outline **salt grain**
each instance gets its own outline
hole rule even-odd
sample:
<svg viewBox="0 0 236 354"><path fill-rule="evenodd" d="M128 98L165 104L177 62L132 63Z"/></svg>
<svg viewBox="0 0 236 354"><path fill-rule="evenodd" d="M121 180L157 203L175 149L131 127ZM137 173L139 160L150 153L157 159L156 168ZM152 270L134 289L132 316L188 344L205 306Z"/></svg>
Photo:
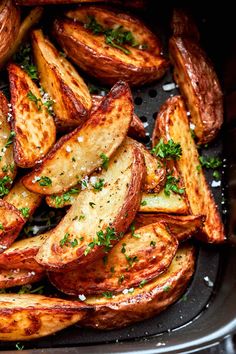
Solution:
<svg viewBox="0 0 236 354"><path fill-rule="evenodd" d="M72 150L70 146L66 146L66 150L69 154Z"/></svg>
<svg viewBox="0 0 236 354"><path fill-rule="evenodd" d="M85 301L86 300L86 296L83 294L79 294L78 297L81 301Z"/></svg>
<svg viewBox="0 0 236 354"><path fill-rule="evenodd" d="M211 186L214 188L222 186L221 185L221 181L217 181L213 180L211 184Z"/></svg>
<svg viewBox="0 0 236 354"><path fill-rule="evenodd" d="M167 84L166 84L162 86L163 90L167 92L167 91L171 91L171 90L175 89L176 86L175 83L169 83Z"/></svg>
<svg viewBox="0 0 236 354"><path fill-rule="evenodd" d="M82 137L78 137L77 140L79 142L83 142L84 138Z"/></svg>

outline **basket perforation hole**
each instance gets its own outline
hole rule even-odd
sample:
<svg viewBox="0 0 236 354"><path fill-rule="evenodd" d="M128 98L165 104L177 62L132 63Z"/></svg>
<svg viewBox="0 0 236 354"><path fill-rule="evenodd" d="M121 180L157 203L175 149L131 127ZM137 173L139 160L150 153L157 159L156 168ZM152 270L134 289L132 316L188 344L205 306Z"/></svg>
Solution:
<svg viewBox="0 0 236 354"><path fill-rule="evenodd" d="M141 105L143 101L144 100L140 97L137 97L134 99L134 103L137 105Z"/></svg>
<svg viewBox="0 0 236 354"><path fill-rule="evenodd" d="M154 120L156 120L158 112L154 112L152 116Z"/></svg>
<svg viewBox="0 0 236 354"><path fill-rule="evenodd" d="M141 116L140 118L143 123L147 122L148 120L146 116Z"/></svg>
<svg viewBox="0 0 236 354"><path fill-rule="evenodd" d="M157 91L154 89L150 89L148 93L149 95L149 97L154 98L157 96Z"/></svg>
<svg viewBox="0 0 236 354"><path fill-rule="evenodd" d="M151 141L149 140L151 140L149 135L148 136L147 134L143 140L144 143L147 144Z"/></svg>

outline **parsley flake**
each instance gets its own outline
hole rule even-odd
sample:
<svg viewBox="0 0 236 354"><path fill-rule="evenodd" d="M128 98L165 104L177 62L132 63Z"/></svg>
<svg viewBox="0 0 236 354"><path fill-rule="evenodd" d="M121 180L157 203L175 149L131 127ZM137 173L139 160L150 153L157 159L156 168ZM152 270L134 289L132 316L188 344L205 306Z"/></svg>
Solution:
<svg viewBox="0 0 236 354"><path fill-rule="evenodd" d="M182 149L180 144L178 143L176 143L171 139L166 143L163 142L163 139L160 139L159 143L151 150L151 153L156 156L163 159L172 160L170 159L176 160L180 158L182 154Z"/></svg>

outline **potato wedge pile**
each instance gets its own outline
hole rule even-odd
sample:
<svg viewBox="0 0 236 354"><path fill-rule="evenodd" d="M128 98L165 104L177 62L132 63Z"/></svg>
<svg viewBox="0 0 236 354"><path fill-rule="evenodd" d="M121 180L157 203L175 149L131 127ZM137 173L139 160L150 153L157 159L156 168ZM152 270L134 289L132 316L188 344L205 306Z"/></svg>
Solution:
<svg viewBox="0 0 236 354"><path fill-rule="evenodd" d="M200 46L200 38L197 27L183 11L175 10L171 24L173 36L170 40L170 55L174 70L174 77L183 96L174 96L164 102L157 116L152 138L152 150L142 144L146 134L144 124L135 113L131 87L151 83L163 77L170 63L163 55L161 42L142 21L116 8L107 8L94 4L62 8L60 18L56 12L49 19L50 29L44 28L44 16L36 28L31 29L43 15L43 8L36 7L27 12L23 21L20 5L66 4L68 0L23 0L14 5L11 0L4 0L0 6L0 66L9 76L10 102L0 91L0 339L8 341L28 340L52 334L78 322L82 326L100 329L116 329L155 316L179 299L186 290L195 271L195 247L191 241L192 237L201 242L219 244L225 241L224 228L215 202L200 165L201 161L196 143L206 143L215 138L222 124L222 93L214 70ZM55 225L41 217L44 229L34 226L30 238L27 230L33 218L46 206L49 214L64 214ZM101 89L99 94L93 95L88 83L88 76L109 87L108 93ZM55 287L54 297L41 295L45 278ZM142 8L143 1L128 2L115 0L111 3ZM197 142L193 138L191 128L194 124ZM88 1L71 1L77 4Z"/></svg>

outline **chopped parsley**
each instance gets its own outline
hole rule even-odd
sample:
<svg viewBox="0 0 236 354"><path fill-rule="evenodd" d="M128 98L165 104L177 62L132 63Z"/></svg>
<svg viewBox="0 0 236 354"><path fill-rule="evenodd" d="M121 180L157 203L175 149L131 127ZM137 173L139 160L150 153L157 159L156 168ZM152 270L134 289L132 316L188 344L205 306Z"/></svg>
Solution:
<svg viewBox="0 0 236 354"><path fill-rule="evenodd" d="M89 202L90 207L93 208L94 208L94 207L96 204L92 202Z"/></svg>
<svg viewBox="0 0 236 354"><path fill-rule="evenodd" d="M83 214L82 213L79 217L79 221L80 221L85 219L85 215Z"/></svg>
<svg viewBox="0 0 236 354"><path fill-rule="evenodd" d="M217 181L221 180L220 179L220 175L219 171L215 170L213 173L213 178Z"/></svg>
<svg viewBox="0 0 236 354"><path fill-rule="evenodd" d="M113 240L117 240L117 236L115 231L114 228L107 227L105 232L102 230L98 231L96 234L97 237L94 238L93 241L88 244L88 246L85 251L84 254L87 255L91 250L93 248L96 246L105 246L105 251L109 251L109 250L112 245L111 241Z"/></svg>
<svg viewBox="0 0 236 354"><path fill-rule="evenodd" d="M70 242L71 247L73 248L77 246L78 244L78 243L77 239L74 239L74 240Z"/></svg>
<svg viewBox="0 0 236 354"><path fill-rule="evenodd" d="M19 50L14 56L14 61L17 63L27 72L31 79L36 80L38 79L38 74L36 66L32 63L31 51L31 47L29 43L25 45L22 45Z"/></svg>
<svg viewBox="0 0 236 354"><path fill-rule="evenodd" d="M179 179L176 178L170 174L168 176L167 174L166 185L165 183L164 191L165 195L170 196L170 193L171 191L177 194L183 194L185 190L182 188L180 188L178 187Z"/></svg>
<svg viewBox="0 0 236 354"><path fill-rule="evenodd" d="M144 201L141 201L140 205L142 206L146 206L147 205L147 201L146 200L142 200Z"/></svg>
<svg viewBox="0 0 236 354"><path fill-rule="evenodd" d="M15 346L17 350L23 350L24 349L24 345L19 342L17 342Z"/></svg>
<svg viewBox="0 0 236 354"><path fill-rule="evenodd" d="M71 196L73 195L77 195L79 193L79 189L75 188L73 188L71 189L65 193L61 195L51 196L51 199L55 200L55 205L57 208L61 206L65 203L67 202L71 202Z"/></svg>
<svg viewBox="0 0 236 354"><path fill-rule="evenodd" d="M37 98L36 95L33 94L31 90L27 93L27 97L28 97L30 101L34 102L36 106L38 111L41 111L42 107L42 103L41 98Z"/></svg>
<svg viewBox="0 0 236 354"><path fill-rule="evenodd" d="M9 189L8 187L11 183L12 185L13 180L9 176L5 176L1 179L0 180L0 197L4 197L3 196L8 194L9 193Z"/></svg>
<svg viewBox="0 0 236 354"><path fill-rule="evenodd" d="M6 173L9 171L13 173L15 168L15 164L13 162L12 164L8 164L3 166L2 169L3 172Z"/></svg>
<svg viewBox="0 0 236 354"><path fill-rule="evenodd" d="M15 136L15 132L13 131L11 131L9 135L8 139L5 145L5 148L8 148L13 142L13 137Z"/></svg>
<svg viewBox="0 0 236 354"><path fill-rule="evenodd" d="M50 186L52 184L52 180L48 177L46 176L42 176L38 181L40 186Z"/></svg>
<svg viewBox="0 0 236 354"><path fill-rule="evenodd" d="M50 115L54 115L54 112L53 107L54 103L55 103L53 99L49 98L43 102L43 105L46 107L47 111Z"/></svg>
<svg viewBox="0 0 236 354"><path fill-rule="evenodd" d="M202 166L208 169L213 169L218 168L222 165L222 161L217 157L213 157L207 156L208 157L202 156L201 157L200 155L199 160Z"/></svg>
<svg viewBox="0 0 236 354"><path fill-rule="evenodd" d="M178 143L176 143L171 139L166 143L163 142L163 139L160 139L159 143L154 147L151 151L152 154L160 158L169 160L171 159L176 160L180 158L182 154L182 149L180 144Z"/></svg>
<svg viewBox="0 0 236 354"><path fill-rule="evenodd" d="M23 285L19 291L18 290L18 294L35 294L35 293L39 294L43 294L44 286L45 285L42 285L34 289L32 289L32 285L28 284L29 285Z"/></svg>
<svg viewBox="0 0 236 354"><path fill-rule="evenodd" d="M139 288L143 288L143 287L147 282L145 279L141 281L139 285Z"/></svg>
<svg viewBox="0 0 236 354"><path fill-rule="evenodd" d="M155 247L156 246L156 242L152 240L150 243L151 248L152 247Z"/></svg>
<svg viewBox="0 0 236 354"><path fill-rule="evenodd" d="M99 181L94 184L93 187L96 191L101 191L104 186L104 179L99 178Z"/></svg>
<svg viewBox="0 0 236 354"><path fill-rule="evenodd" d="M102 168L106 170L108 169L109 160L109 156L108 158L103 152L102 154L101 152L100 157L102 160Z"/></svg>
<svg viewBox="0 0 236 354"><path fill-rule="evenodd" d="M2 223L0 223L0 230L4 230L4 225L3 227Z"/></svg>
<svg viewBox="0 0 236 354"><path fill-rule="evenodd" d="M103 292L102 295L103 296L107 298L112 298L113 297L113 293L109 291L105 291L107 292Z"/></svg>
<svg viewBox="0 0 236 354"><path fill-rule="evenodd" d="M134 223L130 225L131 235L131 236L136 238L140 238L141 237L137 234L135 234L135 224Z"/></svg>
<svg viewBox="0 0 236 354"><path fill-rule="evenodd" d="M130 267L132 266L134 262L138 262L139 260L137 256L133 256L133 257L127 255L126 252L126 245L124 242L122 245L121 251L124 255Z"/></svg>
<svg viewBox="0 0 236 354"><path fill-rule="evenodd" d="M125 276L123 274L119 276L118 280L118 284L122 284L125 278Z"/></svg>
<svg viewBox="0 0 236 354"><path fill-rule="evenodd" d="M60 245L63 249L64 246L71 246L73 248L77 246L78 244L78 240L76 239L72 240L74 241L69 241L69 236L71 235L67 232L64 236L60 241Z"/></svg>
<svg viewBox="0 0 236 354"><path fill-rule="evenodd" d="M22 207L24 208L20 208L19 210L23 216L24 218L28 218L29 217L29 213L30 209L27 207Z"/></svg>
<svg viewBox="0 0 236 354"><path fill-rule="evenodd" d="M164 286L163 290L164 292L168 292L171 288L171 287L167 285L168 286Z"/></svg>

